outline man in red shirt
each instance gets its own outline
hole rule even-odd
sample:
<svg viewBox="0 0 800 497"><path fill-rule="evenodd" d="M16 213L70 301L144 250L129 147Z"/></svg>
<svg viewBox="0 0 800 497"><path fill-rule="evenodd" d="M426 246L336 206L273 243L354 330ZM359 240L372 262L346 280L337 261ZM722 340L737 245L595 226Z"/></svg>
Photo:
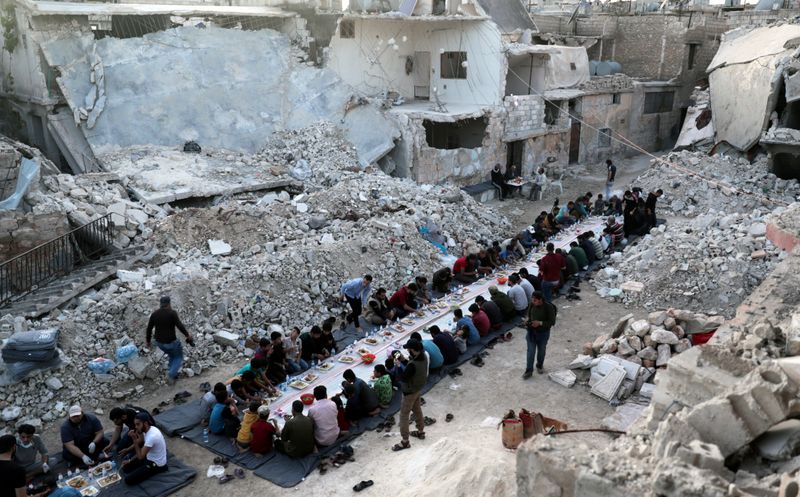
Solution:
<svg viewBox="0 0 800 497"><path fill-rule="evenodd" d="M280 435L280 431L274 418L271 424L268 420L270 413L269 406L263 405L257 409L258 419L251 426L252 439L249 448L254 454L264 455L272 451L274 438Z"/></svg>
<svg viewBox="0 0 800 497"><path fill-rule="evenodd" d="M406 286L402 287L395 292L389 300L389 304L395 309L395 314L398 319L402 319L410 313L416 311L417 305L415 298L418 288L415 283L410 283Z"/></svg>
<svg viewBox="0 0 800 497"><path fill-rule="evenodd" d="M553 298L553 289L559 288L561 277L561 272L566 266L565 259L554 252L554 247L553 243L548 243L546 247L547 253L538 263L542 282L542 290L546 302L551 302Z"/></svg>
<svg viewBox="0 0 800 497"><path fill-rule="evenodd" d="M460 258L454 263L453 270L454 278L460 282L470 284L478 280L477 269L477 255L471 254Z"/></svg>
<svg viewBox="0 0 800 497"><path fill-rule="evenodd" d="M468 308L471 313L471 316L473 323L478 330L480 336L483 337L487 335L490 329L491 325L490 321L487 314L476 304L472 303Z"/></svg>

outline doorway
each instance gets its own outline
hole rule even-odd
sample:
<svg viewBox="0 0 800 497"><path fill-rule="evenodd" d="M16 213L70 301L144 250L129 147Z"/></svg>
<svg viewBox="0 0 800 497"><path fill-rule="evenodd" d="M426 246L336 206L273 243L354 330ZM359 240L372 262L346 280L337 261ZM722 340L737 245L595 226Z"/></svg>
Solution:
<svg viewBox="0 0 800 497"><path fill-rule="evenodd" d="M569 156L568 160L570 164L577 163L579 159L580 146L581 124L579 120L573 120L571 126L570 135Z"/></svg>
<svg viewBox="0 0 800 497"><path fill-rule="evenodd" d="M524 150L524 141L507 142L507 171L511 171L512 177L522 176L522 166Z"/></svg>
<svg viewBox="0 0 800 497"><path fill-rule="evenodd" d="M413 66L414 96L415 99L425 100L429 100L430 96L430 87L431 61L430 52L415 52Z"/></svg>

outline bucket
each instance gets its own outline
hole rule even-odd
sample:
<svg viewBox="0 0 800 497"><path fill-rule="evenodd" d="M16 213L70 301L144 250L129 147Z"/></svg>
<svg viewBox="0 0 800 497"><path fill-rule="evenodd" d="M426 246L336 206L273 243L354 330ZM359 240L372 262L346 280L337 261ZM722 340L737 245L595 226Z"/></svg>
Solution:
<svg viewBox="0 0 800 497"><path fill-rule="evenodd" d="M716 329L711 331L703 333L697 333L689 336L691 342L693 346L701 345L707 343L711 337L716 333Z"/></svg>
<svg viewBox="0 0 800 497"><path fill-rule="evenodd" d="M519 418L522 423L523 427L523 435L524 439L530 439L534 434L534 428L533 419L531 413L524 409L519 413Z"/></svg>
<svg viewBox="0 0 800 497"><path fill-rule="evenodd" d="M502 421L502 442L505 448L516 449L523 440L523 425L521 420L517 419L506 419Z"/></svg>

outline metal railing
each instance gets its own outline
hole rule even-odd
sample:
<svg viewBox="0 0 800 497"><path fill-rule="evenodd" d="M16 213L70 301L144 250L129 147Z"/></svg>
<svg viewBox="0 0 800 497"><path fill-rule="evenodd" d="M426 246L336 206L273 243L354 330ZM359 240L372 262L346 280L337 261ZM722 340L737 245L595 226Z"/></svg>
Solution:
<svg viewBox="0 0 800 497"><path fill-rule="evenodd" d="M42 244L7 261L0 263L0 305L20 298L38 289L41 285L64 276L91 259L107 252L113 241L113 224L109 214Z"/></svg>

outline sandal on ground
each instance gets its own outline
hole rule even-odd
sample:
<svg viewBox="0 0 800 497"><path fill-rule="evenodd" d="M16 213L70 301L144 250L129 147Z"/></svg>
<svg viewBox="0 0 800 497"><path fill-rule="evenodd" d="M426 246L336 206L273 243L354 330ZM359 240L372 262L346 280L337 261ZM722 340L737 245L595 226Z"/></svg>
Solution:
<svg viewBox="0 0 800 497"><path fill-rule="evenodd" d="M449 423L450 422L454 419L454 418L453 414L449 413L448 413L445 418L445 421Z"/></svg>
<svg viewBox="0 0 800 497"><path fill-rule="evenodd" d="M227 475L225 475L219 478L219 482L220 484L224 484L234 479L234 476L225 474Z"/></svg>
<svg viewBox="0 0 800 497"><path fill-rule="evenodd" d="M362 481L353 487L354 492L359 492L363 490L368 487L372 486L375 483L371 480L366 480L368 481Z"/></svg>
<svg viewBox="0 0 800 497"><path fill-rule="evenodd" d="M435 423L436 423L436 419L425 416L424 418L424 422L425 426L429 426Z"/></svg>
<svg viewBox="0 0 800 497"><path fill-rule="evenodd" d="M425 438L425 432L423 431L414 430L409 433L410 436L422 440L426 439Z"/></svg>
<svg viewBox="0 0 800 497"><path fill-rule="evenodd" d="M381 432L386 428L386 424L384 421L383 423L379 423L376 428L376 432Z"/></svg>
<svg viewBox="0 0 800 497"><path fill-rule="evenodd" d="M234 472L234 474L237 478L242 479L246 478L245 477L245 473L243 469L241 468L236 468Z"/></svg>
<svg viewBox="0 0 800 497"><path fill-rule="evenodd" d="M392 451L399 451L404 450L410 448L410 443L407 441L401 441L400 443L396 444L392 447Z"/></svg>
<svg viewBox="0 0 800 497"><path fill-rule="evenodd" d="M420 397L420 405L423 406L427 403L426 402L424 398L422 397Z"/></svg>

